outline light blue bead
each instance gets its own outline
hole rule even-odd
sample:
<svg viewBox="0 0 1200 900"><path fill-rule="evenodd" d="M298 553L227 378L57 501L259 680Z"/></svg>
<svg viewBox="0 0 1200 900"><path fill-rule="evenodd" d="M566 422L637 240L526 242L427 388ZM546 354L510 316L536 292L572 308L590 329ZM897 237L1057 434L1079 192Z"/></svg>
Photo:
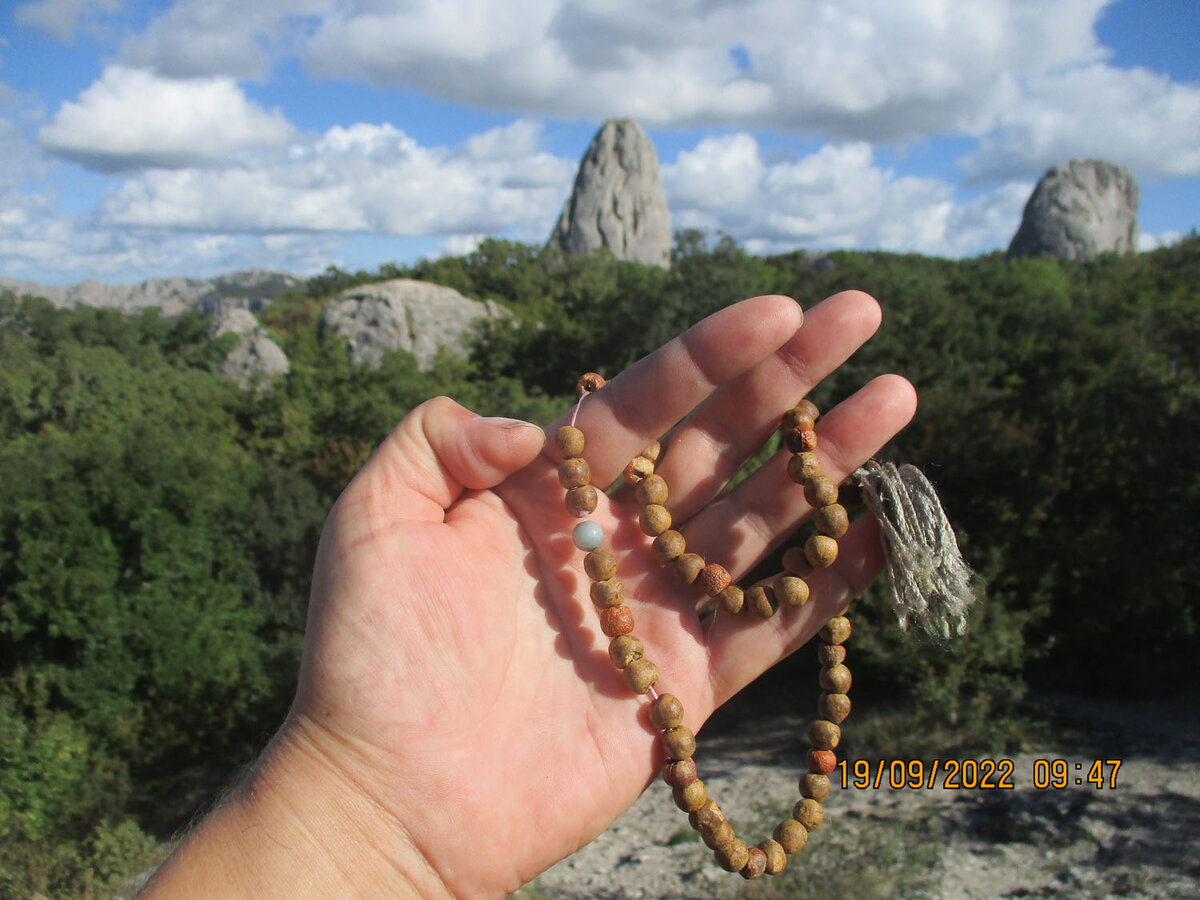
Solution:
<svg viewBox="0 0 1200 900"><path fill-rule="evenodd" d="M576 547L582 551L589 552L598 548L602 543L604 537L602 528L594 521L588 520L580 523L573 530L572 538Z"/></svg>

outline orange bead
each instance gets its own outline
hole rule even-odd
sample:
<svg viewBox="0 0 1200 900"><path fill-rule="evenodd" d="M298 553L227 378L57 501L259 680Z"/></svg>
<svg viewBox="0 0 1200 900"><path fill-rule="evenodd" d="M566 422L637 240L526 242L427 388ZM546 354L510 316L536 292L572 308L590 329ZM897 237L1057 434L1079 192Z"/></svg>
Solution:
<svg viewBox="0 0 1200 900"><path fill-rule="evenodd" d="M806 765L809 770L816 773L827 775L835 770L837 763L836 754L832 751L826 750L809 750L806 756Z"/></svg>
<svg viewBox="0 0 1200 900"><path fill-rule="evenodd" d="M626 606L619 606L599 610L599 616L602 632L609 637L615 637L631 633L634 628L634 620L631 610Z"/></svg>
<svg viewBox="0 0 1200 900"><path fill-rule="evenodd" d="M714 563L706 565L697 576L697 583L707 596L715 597L722 593L732 582L731 574L723 566Z"/></svg>

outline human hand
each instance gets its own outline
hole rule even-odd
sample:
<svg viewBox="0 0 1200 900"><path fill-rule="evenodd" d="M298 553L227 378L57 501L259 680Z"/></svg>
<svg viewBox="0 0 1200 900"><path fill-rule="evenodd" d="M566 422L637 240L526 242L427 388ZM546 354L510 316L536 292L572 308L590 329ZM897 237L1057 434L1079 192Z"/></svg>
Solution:
<svg viewBox="0 0 1200 900"><path fill-rule="evenodd" d="M657 733L611 663L591 602L557 474L558 456L533 425L480 418L443 397L419 406L396 428L341 496L325 524L314 579L303 664L294 708L257 777L260 791L304 823L305 847L334 854L341 840L356 864L340 866L348 880L386 875L422 895L503 896L595 837L636 799L662 764ZM726 483L778 425L779 416L850 355L879 326L879 306L864 294L849 292L828 299L804 317L793 300L759 297L720 311L611 381L583 404L578 415L595 486L608 487L637 452L668 430L659 470L670 485L669 509L690 546L738 577L801 523L808 509L780 454L726 495L719 496ZM873 522L860 519L842 540L838 563L811 576L812 601L763 621L717 615L703 624L694 615L695 594L658 566L637 523L637 504L625 486L593 512L618 560L639 636L660 672L659 688L679 696L695 731L718 705L807 640L878 573L883 563ZM822 416L819 451L827 474L840 481L909 421L916 397L904 379L885 375Z"/></svg>

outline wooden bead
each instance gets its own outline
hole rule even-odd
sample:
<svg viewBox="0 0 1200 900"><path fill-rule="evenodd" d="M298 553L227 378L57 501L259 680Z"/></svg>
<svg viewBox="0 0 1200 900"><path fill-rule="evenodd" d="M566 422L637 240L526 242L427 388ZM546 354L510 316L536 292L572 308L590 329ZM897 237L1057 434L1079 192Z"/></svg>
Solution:
<svg viewBox="0 0 1200 900"><path fill-rule="evenodd" d="M608 547L601 547L588 553L584 559L584 568L587 575L594 581L606 581L615 577L617 570L617 564L616 557Z"/></svg>
<svg viewBox="0 0 1200 900"><path fill-rule="evenodd" d="M615 637L628 634L633 631L634 625L633 615L629 607L623 605L599 610L599 616L602 632L609 637Z"/></svg>
<svg viewBox="0 0 1200 900"><path fill-rule="evenodd" d="M817 475L807 481L804 487L804 495L807 502L815 509L836 503L838 494L837 484L831 479L824 475Z"/></svg>
<svg viewBox="0 0 1200 900"><path fill-rule="evenodd" d="M824 803L830 795L831 789L831 781L827 775L809 772L801 776L799 780L799 791L803 797L811 798L819 802Z"/></svg>
<svg viewBox="0 0 1200 900"><path fill-rule="evenodd" d="M665 507L657 504L650 504L642 508L639 518L639 524L643 533L654 538L670 529L672 522L671 514Z"/></svg>
<svg viewBox="0 0 1200 900"><path fill-rule="evenodd" d="M600 389L606 384L606 380L599 373L590 372L581 375L577 382L576 389L577 397L581 398L586 394L592 393Z"/></svg>
<svg viewBox="0 0 1200 900"><path fill-rule="evenodd" d="M744 606L744 593L738 585L730 584L719 596L719 601L721 609L725 612L731 615L736 615L740 613Z"/></svg>
<svg viewBox="0 0 1200 900"><path fill-rule="evenodd" d="M558 475L560 483L563 487L568 489L585 485L590 482L590 467L586 460L580 457L575 457L564 460L559 466Z"/></svg>
<svg viewBox="0 0 1200 900"><path fill-rule="evenodd" d="M843 663L845 661L847 652L845 647L841 645L822 644L818 647L817 656L819 664L823 666L830 666Z"/></svg>
<svg viewBox="0 0 1200 900"><path fill-rule="evenodd" d="M810 453L814 451L818 442L817 432L810 424L807 428L802 425L785 431L784 442L787 449L793 453Z"/></svg>
<svg viewBox="0 0 1200 900"><path fill-rule="evenodd" d="M659 674L657 668L649 659L639 658L630 662L623 670L624 679L628 687L637 694L645 694L658 680Z"/></svg>
<svg viewBox="0 0 1200 900"><path fill-rule="evenodd" d="M684 553L671 561L676 573L685 584L693 584L706 564L702 556L694 553Z"/></svg>
<svg viewBox="0 0 1200 900"><path fill-rule="evenodd" d="M663 693L649 705L649 714L650 720L655 727L661 730L677 727L681 724L684 713L682 703L673 695L669 693Z"/></svg>
<svg viewBox="0 0 1200 900"><path fill-rule="evenodd" d="M730 843L716 850L715 854L718 864L727 871L734 872L738 871L747 863L749 856L748 848L745 843L736 839Z"/></svg>
<svg viewBox="0 0 1200 900"><path fill-rule="evenodd" d="M662 451L660 442L655 441L642 450L638 455L651 461L657 463Z"/></svg>
<svg viewBox="0 0 1200 900"><path fill-rule="evenodd" d="M623 473L626 481L635 485L639 483L648 476L654 473L654 463L644 457L639 456L630 461L626 466Z"/></svg>
<svg viewBox="0 0 1200 900"><path fill-rule="evenodd" d="M686 540L680 532L673 530L669 530L660 534L653 543L652 550L656 558L661 562L668 562L675 559L684 554L686 547Z"/></svg>
<svg viewBox="0 0 1200 900"><path fill-rule="evenodd" d="M796 853L803 849L807 842L809 832L802 824L794 819L787 819L780 823L776 828L773 834L774 840L780 844L785 853L790 854Z"/></svg>
<svg viewBox="0 0 1200 900"><path fill-rule="evenodd" d="M687 813L700 809L707 800L707 793L703 782L698 779L685 786L677 786L672 789L674 801L679 808Z"/></svg>
<svg viewBox="0 0 1200 900"><path fill-rule="evenodd" d="M794 428L804 420L815 422L819 417L819 411L813 403L805 399L800 401L796 406L784 413L781 419L781 428L785 430Z"/></svg>
<svg viewBox="0 0 1200 900"><path fill-rule="evenodd" d="M615 667L619 669L624 669L633 662L643 657L644 649L642 642L635 636L631 634L625 634L614 637L609 646L609 656Z"/></svg>
<svg viewBox="0 0 1200 900"><path fill-rule="evenodd" d="M643 505L655 504L662 505L666 503L669 493L667 483L661 475L652 474L645 477L636 487L635 492L638 502Z"/></svg>
<svg viewBox="0 0 1200 900"><path fill-rule="evenodd" d="M710 828L700 831L701 837L706 846L715 851L731 846L738 840L731 823L723 820Z"/></svg>
<svg viewBox="0 0 1200 900"><path fill-rule="evenodd" d="M732 583L732 578L729 572L721 565L713 563L705 566L698 575L696 583L707 596L716 597Z"/></svg>
<svg viewBox="0 0 1200 900"><path fill-rule="evenodd" d="M826 720L816 720L810 723L807 733L809 742L814 749L825 750L834 750L840 741L841 732L839 726L830 721Z"/></svg>
<svg viewBox="0 0 1200 900"><path fill-rule="evenodd" d="M566 508L575 516L581 518L596 510L598 503L598 493L595 487L588 484L569 489L565 496Z"/></svg>
<svg viewBox="0 0 1200 900"><path fill-rule="evenodd" d="M823 806L817 801L810 798L804 798L795 804L793 811L793 818L801 823L810 833L820 827L823 822Z"/></svg>
<svg viewBox="0 0 1200 900"><path fill-rule="evenodd" d="M688 817L689 823L694 830L702 833L715 831L722 822L727 821L714 801L710 797L701 808L690 813Z"/></svg>
<svg viewBox="0 0 1200 900"><path fill-rule="evenodd" d="M760 877L765 873L767 863L765 853L757 847L748 848L748 859L746 863L739 871L743 878L748 880Z"/></svg>
<svg viewBox="0 0 1200 900"><path fill-rule="evenodd" d="M693 759L689 758L670 762L664 766L663 775L663 780L672 787L687 785L697 779L697 768Z"/></svg>
<svg viewBox="0 0 1200 900"><path fill-rule="evenodd" d="M827 775L836 769L837 761L836 755L833 751L823 750L809 750L806 755L806 766L812 772L819 774Z"/></svg>
<svg viewBox="0 0 1200 900"><path fill-rule="evenodd" d="M589 591L592 602L598 608L606 608L621 605L625 598L625 591L623 583L617 577L602 581L592 582Z"/></svg>
<svg viewBox="0 0 1200 900"><path fill-rule="evenodd" d="M806 542L804 548L806 559L816 568L829 568L837 558L838 554L838 546L837 541L830 537L820 534L814 534Z"/></svg>
<svg viewBox="0 0 1200 900"><path fill-rule="evenodd" d="M808 601L810 594L809 586L803 579L792 576L784 576L780 580L776 593L783 603L794 608L802 607Z"/></svg>
<svg viewBox="0 0 1200 900"><path fill-rule="evenodd" d="M564 425L557 430L555 436L555 445L563 459L577 458L583 454L585 443L584 433L579 429L569 425Z"/></svg>
<svg viewBox="0 0 1200 900"><path fill-rule="evenodd" d="M764 854L766 860L765 871L767 875L776 875L782 873L787 867L787 856L781 844L772 838L767 838L757 846Z"/></svg>
<svg viewBox="0 0 1200 900"><path fill-rule="evenodd" d="M829 620L819 633L822 640L830 644L839 645L845 642L851 636L851 624L849 619L843 616L837 616Z"/></svg>
<svg viewBox="0 0 1200 900"><path fill-rule="evenodd" d="M819 671L818 681L821 687L826 691L833 693L847 694L852 684L852 674L846 665L838 664L833 666L824 667Z"/></svg>
<svg viewBox="0 0 1200 900"><path fill-rule="evenodd" d="M802 546L792 546L785 551L782 558L783 568L797 577L806 577L814 571L814 567L809 563Z"/></svg>
<svg viewBox="0 0 1200 900"><path fill-rule="evenodd" d="M813 522L818 531L835 539L843 537L849 529L849 519L847 509L839 503L831 503L816 510L813 514Z"/></svg>
<svg viewBox="0 0 1200 900"><path fill-rule="evenodd" d="M826 693L821 695L818 702L818 712L823 718L839 725L847 718L851 710L851 700L845 693Z"/></svg>
<svg viewBox="0 0 1200 900"><path fill-rule="evenodd" d="M788 471L789 477L793 482L803 485L813 478L821 475L821 463L819 457L813 452L799 452L790 458L788 464Z"/></svg>
<svg viewBox="0 0 1200 900"><path fill-rule="evenodd" d="M778 603L774 591L767 585L757 585L745 590L745 596L746 608L750 614L758 618L767 619L773 616L778 607Z"/></svg>
<svg viewBox="0 0 1200 900"><path fill-rule="evenodd" d="M662 743L665 755L671 760L677 760L690 759L694 754L696 747L695 737L692 731L686 727L678 726L664 730L662 734Z"/></svg>

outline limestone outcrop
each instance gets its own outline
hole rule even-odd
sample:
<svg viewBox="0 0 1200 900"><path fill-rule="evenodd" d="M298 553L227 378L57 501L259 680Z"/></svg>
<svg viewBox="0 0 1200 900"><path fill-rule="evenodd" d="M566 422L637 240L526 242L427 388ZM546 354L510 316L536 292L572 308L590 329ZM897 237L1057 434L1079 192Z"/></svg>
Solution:
<svg viewBox="0 0 1200 900"><path fill-rule="evenodd" d="M325 306L322 322L323 328L347 338L351 363L378 366L385 352L402 349L413 354L420 369L426 371L431 368L439 348L462 354L467 337L474 323L481 318L492 318L506 314L503 309L491 301L473 301L449 287L408 279L399 279L348 289L338 294Z"/></svg>
<svg viewBox="0 0 1200 900"><path fill-rule="evenodd" d="M1077 260L1091 259L1104 252L1137 252L1139 239L1137 215L1140 197L1136 182L1127 168L1100 160L1076 160L1052 168L1040 179L1026 204L1020 226L1007 250L1010 257L1047 256Z"/></svg>
<svg viewBox="0 0 1200 900"><path fill-rule="evenodd" d="M653 144L637 122L631 119L608 120L593 139L581 162L572 192L549 238L548 245L571 255L586 255L602 247L607 248L616 258L669 267L672 238L668 208L660 177L656 152Z"/></svg>
<svg viewBox="0 0 1200 900"><path fill-rule="evenodd" d="M256 382L266 387L274 377L288 374L289 362L285 353L263 330L253 315L246 309L235 307L226 309L215 318L209 333L215 339L229 333L240 335L240 340L227 356L222 365L222 373L238 382L242 388L249 388Z"/></svg>

